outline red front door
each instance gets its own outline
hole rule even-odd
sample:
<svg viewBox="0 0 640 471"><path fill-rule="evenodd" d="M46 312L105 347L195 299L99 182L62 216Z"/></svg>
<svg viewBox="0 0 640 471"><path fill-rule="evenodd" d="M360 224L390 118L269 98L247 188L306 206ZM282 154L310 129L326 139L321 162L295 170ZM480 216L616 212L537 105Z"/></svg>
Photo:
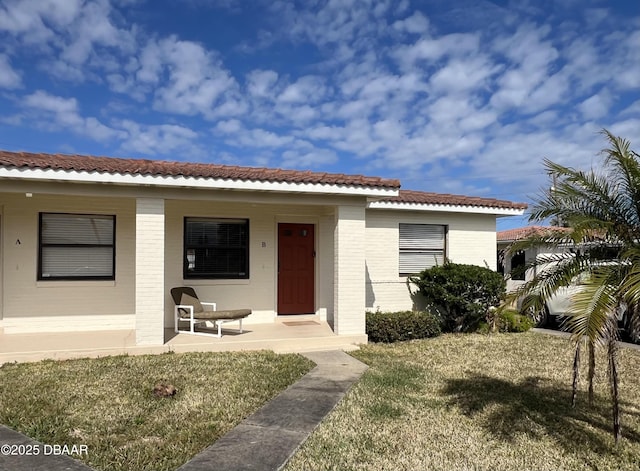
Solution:
<svg viewBox="0 0 640 471"><path fill-rule="evenodd" d="M309 314L315 312L314 295L315 248L314 239L314 224L303 224L281 223L278 227L278 314Z"/></svg>

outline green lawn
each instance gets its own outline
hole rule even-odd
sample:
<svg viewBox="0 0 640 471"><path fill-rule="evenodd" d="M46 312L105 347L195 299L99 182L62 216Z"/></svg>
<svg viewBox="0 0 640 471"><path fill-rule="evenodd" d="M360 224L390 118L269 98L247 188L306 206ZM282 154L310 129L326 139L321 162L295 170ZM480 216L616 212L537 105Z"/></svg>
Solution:
<svg viewBox="0 0 640 471"><path fill-rule="evenodd" d="M370 369L287 465L286 470L509 470L639 470L640 463L640 352L624 349L620 353L623 440L616 449L610 431L610 405L602 354L599 359L595 407L588 408L586 393L581 393L576 409L570 407L572 364L572 348L568 340L537 333L473 335L446 335L433 339L386 345L369 345L352 354L369 365Z"/></svg>
<svg viewBox="0 0 640 471"><path fill-rule="evenodd" d="M299 355L277 355L271 352L247 353L196 353L130 357L125 356L63 361L48 361L26 364L6 364L0 368L0 422L45 444L88 445L88 452L83 461L99 470L112 471L173 470L208 446L271 398L305 374L314 364ZM156 398L152 393L154 386L161 380L172 384L179 390L174 398Z"/></svg>
<svg viewBox="0 0 640 471"><path fill-rule="evenodd" d="M445 335L434 339L387 345L369 345L352 354L371 367L287 465L288 470L640 470L640 351L622 350L620 354L623 441L616 449L610 433L610 409L603 360L599 358L595 408L589 408L582 392L577 409L570 408L572 349L568 340L536 333L489 335ZM197 353L3 365L0 369L0 421L46 444L88 445L86 463L100 470L173 470L218 438L269 399L303 375L313 364L301 356L257 352L253 353ZM175 398L157 399L150 392L160 380L174 384L179 391Z"/></svg>

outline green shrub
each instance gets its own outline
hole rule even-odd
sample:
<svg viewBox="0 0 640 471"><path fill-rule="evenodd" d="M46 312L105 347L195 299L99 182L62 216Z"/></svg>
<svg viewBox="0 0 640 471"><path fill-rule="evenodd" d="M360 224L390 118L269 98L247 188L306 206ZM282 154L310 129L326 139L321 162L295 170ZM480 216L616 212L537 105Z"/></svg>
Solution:
<svg viewBox="0 0 640 471"><path fill-rule="evenodd" d="M502 275L488 268L471 265L446 262L442 265L427 269L409 280L418 287L419 293L423 295L427 302L440 317L443 330L447 332L470 331L475 331L486 316L490 307L499 305L506 292L506 284Z"/></svg>
<svg viewBox="0 0 640 471"><path fill-rule="evenodd" d="M441 332L440 323L437 317L429 312L419 311L415 312L411 311L405 311L401 312L366 312L366 332L371 342L383 342L388 343L407 340L433 337L438 336Z"/></svg>
<svg viewBox="0 0 640 471"><path fill-rule="evenodd" d="M492 330L490 324L485 321L480 321L477 328L475 333L484 334L488 334L492 333Z"/></svg>
<svg viewBox="0 0 640 471"><path fill-rule="evenodd" d="M534 327L535 323L530 317L520 314L517 310L500 308L490 312L486 319L480 322L476 331L477 333L488 334L494 332L525 332Z"/></svg>
<svg viewBox="0 0 640 471"><path fill-rule="evenodd" d="M527 316L521 314L515 310L511 309L506 309L499 311L498 324L499 332L525 332L534 327L535 326L533 320Z"/></svg>

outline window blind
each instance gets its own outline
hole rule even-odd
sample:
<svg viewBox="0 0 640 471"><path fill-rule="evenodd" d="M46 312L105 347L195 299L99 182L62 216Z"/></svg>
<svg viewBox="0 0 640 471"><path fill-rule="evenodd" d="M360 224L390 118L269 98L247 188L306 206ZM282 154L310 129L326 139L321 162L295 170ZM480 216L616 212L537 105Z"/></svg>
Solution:
<svg viewBox="0 0 640 471"><path fill-rule="evenodd" d="M230 279L249 278L249 220L239 219L189 218L185 218L184 255L184 278Z"/></svg>
<svg viewBox="0 0 640 471"><path fill-rule="evenodd" d="M415 274L425 269L444 264L445 254L446 226L441 225L419 224L411 224L401 223L399 226L399 271L400 275L406 275Z"/></svg>
<svg viewBox="0 0 640 471"><path fill-rule="evenodd" d="M39 279L114 279L115 273L115 216L107 215L89 215L46 213L40 213L40 239Z"/></svg>

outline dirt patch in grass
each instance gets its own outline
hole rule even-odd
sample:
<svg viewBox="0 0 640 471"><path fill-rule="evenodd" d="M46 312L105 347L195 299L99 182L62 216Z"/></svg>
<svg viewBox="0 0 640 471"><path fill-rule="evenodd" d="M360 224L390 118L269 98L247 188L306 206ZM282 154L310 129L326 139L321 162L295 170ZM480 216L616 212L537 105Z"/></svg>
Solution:
<svg viewBox="0 0 640 471"><path fill-rule="evenodd" d="M81 458L90 466L106 471L173 470L204 449L267 401L305 374L314 364L300 355L277 355L271 352L238 353L193 353L130 357L125 356L63 361L48 361L26 364L7 364L0 367L0 422L45 444L88 445L88 454ZM154 386L161 382L174 385L178 392L174 397L160 398L153 395Z"/></svg>
<svg viewBox="0 0 640 471"><path fill-rule="evenodd" d="M599 355L595 406L588 407L584 382L577 407L571 408L572 347L568 340L532 332L524 334L474 335L445 335L437 338L389 345L369 345L352 354L370 366L360 382L316 431L285 469L289 471L306 470L537 470L638 470L640 466L640 377L637 372L640 364L640 351L623 349L620 353L620 368L623 430L624 438L619 446L615 448L610 430L611 416L604 355Z"/></svg>

